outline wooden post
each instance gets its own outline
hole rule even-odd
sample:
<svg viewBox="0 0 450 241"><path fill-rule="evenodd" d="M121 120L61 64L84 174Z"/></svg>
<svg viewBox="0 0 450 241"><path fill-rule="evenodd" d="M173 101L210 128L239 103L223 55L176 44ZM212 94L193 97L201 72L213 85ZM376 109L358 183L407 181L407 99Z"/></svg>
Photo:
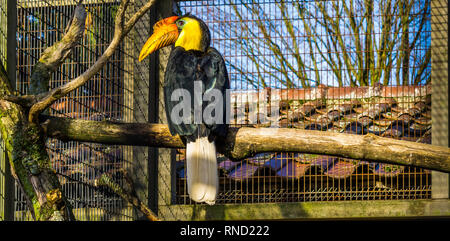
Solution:
<svg viewBox="0 0 450 241"><path fill-rule="evenodd" d="M3 140L1 140L0 147L0 221L6 220L5 214L6 208L5 203L6 205L6 186L7 186L5 182L7 177L6 174L6 164L8 161L6 155L5 148ZM4 8L8 6L7 5L5 0L0 0L0 9L2 10L0 13L0 33L7 33L7 16L4 12ZM7 38L4 34L0 34L0 62L2 66L7 66L6 62Z"/></svg>
<svg viewBox="0 0 450 241"><path fill-rule="evenodd" d="M432 71L431 73L432 89L432 144L449 147L449 120L448 75L448 0L433 0L431 3L431 60ZM432 174L432 199L449 199L449 175L441 172L433 171Z"/></svg>
<svg viewBox="0 0 450 241"><path fill-rule="evenodd" d="M12 0L8 0L7 7L7 14L8 18L7 29L8 27L7 34L7 73L10 80L12 89L15 90L16 88L16 63L17 65L16 56L16 49L17 15L17 10L16 1ZM14 208L15 190L15 181L11 174L11 168L8 160L5 165L6 180L5 185L6 183L6 210L5 214L6 220L14 220L14 216L15 212Z"/></svg>
<svg viewBox="0 0 450 241"><path fill-rule="evenodd" d="M175 160L175 149L159 148L157 154L158 162L157 166L158 182L157 191L158 217L162 220L175 220L180 218L182 214L181 209L174 206L175 188L175 170L174 166ZM158 123L167 123L167 120L165 112L165 107L163 89L164 75L171 49L170 47L159 49L158 54L158 60L156 61L158 69L157 73L158 75L154 83L158 83L158 93L155 97L157 96L158 103L157 104L157 116L156 118ZM172 0L160 1L156 6L157 11L156 14L156 21L173 15L173 7L174 5Z"/></svg>
<svg viewBox="0 0 450 241"><path fill-rule="evenodd" d="M149 78L148 109L148 123L158 123L159 95L159 67L158 69L159 61L158 54L156 53L150 55L148 59L150 63L149 68ZM147 182L149 187L148 190L149 202L148 206L154 213L158 214L158 163L153 161L158 159L158 148L150 147L147 149L148 161L148 173L149 173ZM158 20L158 15L157 17L158 10L157 6L150 8L150 19L148 29L148 38L153 32L153 26Z"/></svg>
<svg viewBox="0 0 450 241"><path fill-rule="evenodd" d="M6 35L0 35L0 53L2 65L5 66L8 77L11 82L11 86L15 89L16 71L16 30L17 18L16 1L8 0L2 0L1 3L3 9L6 13L6 15L2 13L0 17L2 21L0 28L2 33L6 33ZM14 221L14 180L11 173L8 157L4 151L5 147L1 139L0 156L0 220L7 220Z"/></svg>
<svg viewBox="0 0 450 241"><path fill-rule="evenodd" d="M130 106L133 108L133 122L138 123L149 123L151 121L149 116L152 110L148 106L152 105L151 100L150 88L151 82L151 76L153 72L149 66L149 61L137 62L140 49L143 45L148 37L151 33L151 18L154 14L152 12L154 8L152 8L141 20L137 22L133 30L128 37L134 44L132 51L133 51L134 60L132 72L133 74L133 105ZM154 211L152 204L153 197L152 196L154 182L152 178L153 173L149 163L152 163L148 154L150 147L134 146L133 148L131 171L130 175L133 179L135 185L134 188L139 199L152 209ZM135 214L136 219L146 219L144 215L136 209ZM139 1L139 4L136 3L134 7L134 11L138 10L146 1Z"/></svg>

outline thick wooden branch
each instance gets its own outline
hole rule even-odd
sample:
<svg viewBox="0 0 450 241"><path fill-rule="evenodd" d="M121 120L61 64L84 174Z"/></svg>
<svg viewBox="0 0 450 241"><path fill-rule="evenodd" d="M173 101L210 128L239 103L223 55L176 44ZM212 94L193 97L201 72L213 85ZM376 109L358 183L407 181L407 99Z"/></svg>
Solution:
<svg viewBox="0 0 450 241"><path fill-rule="evenodd" d="M30 88L30 94L39 94L48 91L50 76L65 60L71 53L74 47L78 44L82 37L85 29L85 25L86 13L84 5L80 2L75 9L73 17L62 39L52 45L44 50L35 66L33 67L33 71L31 75Z"/></svg>
<svg viewBox="0 0 450 241"><path fill-rule="evenodd" d="M32 102L28 117L29 122L33 123L37 123L37 119L40 113L46 109L39 102L35 96L37 96L48 91L50 78L52 73L57 70L57 69L71 53L73 48L78 44L83 35L85 28L86 10L81 0L75 10L74 15L62 39L46 49L41 55L39 61L34 65L31 77L29 91L32 96L24 100L36 99ZM30 102L22 101L26 104L30 105ZM17 97L20 99L24 99L24 97Z"/></svg>
<svg viewBox="0 0 450 241"><path fill-rule="evenodd" d="M216 140L218 151L233 160L238 160L265 152L297 152L329 155L348 158L393 164L420 167L450 173L450 148L380 137L372 134L364 135L357 135L287 128L253 128L243 127L241 128L231 128L227 138ZM171 135L167 126L163 124L125 123L102 122L61 118L52 117L44 122L43 126L48 136L66 141L80 141L110 144L135 145L170 148L184 148L185 146L180 137Z"/></svg>
<svg viewBox="0 0 450 241"><path fill-rule="evenodd" d="M19 105L25 108L30 108L33 104L37 102L37 97L34 95L25 95L21 96L17 95L5 95L7 96L3 96L2 99Z"/></svg>
<svg viewBox="0 0 450 241"><path fill-rule="evenodd" d="M96 61L91 67L79 76L64 85L61 86L50 91L31 107L30 112L30 119L35 120L39 117L37 116L56 101L82 85L100 71L119 46L122 40L128 33L134 25L150 8L154 4L156 0L150 0L125 23L124 22L124 18L127 6L128 6L129 0L122 1L117 12L115 22L115 30L114 37L105 51Z"/></svg>

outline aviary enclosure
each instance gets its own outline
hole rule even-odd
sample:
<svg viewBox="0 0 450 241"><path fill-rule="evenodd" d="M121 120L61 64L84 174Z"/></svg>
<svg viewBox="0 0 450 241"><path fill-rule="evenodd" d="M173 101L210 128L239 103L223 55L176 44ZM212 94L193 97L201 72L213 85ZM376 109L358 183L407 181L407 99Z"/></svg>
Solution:
<svg viewBox="0 0 450 241"><path fill-rule="evenodd" d="M271 126L363 135L369 134L420 143L448 145L448 136L443 132L448 126L447 105L434 105L435 96L449 96L444 88L434 88L441 82L435 72L445 71L432 64L433 38L432 15L446 10L438 25L447 24L447 1L415 0L276 1L270 0L219 0L201 1L176 1L162 10L154 9L140 19L103 68L85 84L53 104L46 115L109 122L164 123L164 112L155 112L160 105L158 72L164 68L164 57L153 57L142 62L137 61L140 49L150 34L152 24L161 16L190 13L204 20L211 30L212 44L225 58L231 83L231 126L259 128ZM188 197L186 186L185 153L183 149L160 149L148 147L112 145L60 140L49 138L46 145L55 172L78 220L137 220L143 215L109 188L95 185L95 181L106 173L119 185L126 186L130 177L136 195L164 220L217 219L242 219L267 218L238 212L240 206L259 211L264 203L269 208L291 207L293 214L273 214L273 218L300 218L292 207L300 203L303 209L320 205L341 205L346 202L359 206L376 201L401 201L434 200L435 185L442 185L437 177L443 174L448 190L448 175L420 168L365 161L325 155L286 152L264 153L239 161L232 161L223 155L219 156L220 189L215 209L193 203ZM1 0L0 59L5 66L16 65L14 88L22 95L28 94L32 68L44 50L61 38L72 17L77 2L68 0L48 1L20 1L13 7L7 5L14 1ZM114 34L114 20L120 1L110 0L86 0L86 28L80 43L69 57L52 76L50 88L54 88L86 71L105 50ZM15 220L31 220L27 204L20 187L6 188L8 172L4 153L1 160L0 187L0 218L5 219L6 213ZM15 41L17 52L12 63L7 57L7 41ZM16 33L8 38L6 22L12 18L17 18ZM276 115L266 115L263 109L275 102L280 109ZM136 0L129 2L131 11L139 9L147 1ZM440 210L440 215L449 215L448 201ZM420 215L416 213L399 213L393 212L386 215ZM5 197L13 195L13 201Z"/></svg>

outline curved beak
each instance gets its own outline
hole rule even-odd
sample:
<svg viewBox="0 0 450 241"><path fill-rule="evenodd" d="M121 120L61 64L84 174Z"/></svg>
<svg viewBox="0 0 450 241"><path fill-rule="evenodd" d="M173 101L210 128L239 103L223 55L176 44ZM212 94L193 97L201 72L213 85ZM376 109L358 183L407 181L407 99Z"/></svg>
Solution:
<svg viewBox="0 0 450 241"><path fill-rule="evenodd" d="M175 43L179 35L178 28L175 22L179 17L177 16L173 16L161 20L156 23L153 28L153 33L148 39L144 45L140 53L139 57L139 61L141 61L150 54L161 48Z"/></svg>

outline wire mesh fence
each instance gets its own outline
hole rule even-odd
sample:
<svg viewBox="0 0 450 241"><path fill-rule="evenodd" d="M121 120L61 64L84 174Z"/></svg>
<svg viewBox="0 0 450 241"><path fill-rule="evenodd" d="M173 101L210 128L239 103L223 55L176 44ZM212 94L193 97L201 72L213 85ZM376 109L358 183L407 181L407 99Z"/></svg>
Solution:
<svg viewBox="0 0 450 241"><path fill-rule="evenodd" d="M4 145L3 140L0 144L0 221L5 220L6 198L6 187L7 183L6 180L7 176L6 172L7 164L6 166L7 161L4 150ZM6 0L2 0L0 3L0 61L2 66L6 66L7 60L6 56L7 50L7 46L6 42L7 38L7 17Z"/></svg>
<svg viewBox="0 0 450 241"><path fill-rule="evenodd" d="M268 99L276 99L280 109L278 118L270 120L280 127L351 133L360 135L370 133L386 137L427 143L431 143L430 34L430 0L406 1L308 1L232 0L200 1L177 1L179 14L190 13L204 20L211 30L213 46L222 53L226 61L232 88L232 126L265 127L265 122L252 123L249 116L262 114L257 107L266 105ZM300 153L264 153L240 162L233 162L224 157L219 157L220 188L217 203L254 203L363 200L431 199L431 174L428 170L326 156ZM178 150L172 167L163 165L158 168L174 169L173 183L161 174L149 173L149 163L151 156L147 147L132 147L61 141L51 138L47 144L53 167L59 176L64 191L74 208L75 217L81 220L130 220L138 217L131 207L108 189L93 186L93 181L105 172L112 175L119 184L123 184L122 170L128 170L141 184L137 187L141 200L148 200L151 195L158 197L160 204L193 204L187 194L184 150ZM83 86L54 104L48 114L63 117L102 121L149 122L149 67L146 61L140 63L136 61L140 48L150 34L150 16L145 16L135 27L105 67ZM66 0L46 1L17 1L17 91L26 95L32 68L45 48L61 38L75 8L75 1ZM81 43L72 54L52 76L51 89L76 77L92 65L105 49L114 32L114 18L119 1L111 0L84 1L87 12L86 29ZM22 192L16 186L15 201L16 220L31 220ZM150 175L157 175L159 189L156 194L149 193ZM131 1L132 9L138 9L146 0ZM160 194L168 190L174 195L172 199ZM176 214L188 218L186 212ZM5 10L0 7L0 19Z"/></svg>
<svg viewBox="0 0 450 241"><path fill-rule="evenodd" d="M265 127L263 123L251 121L250 116L255 115L257 119L266 115L258 106L266 106L268 99L277 100L280 110L279 117L271 120L281 127L361 134L373 133L380 136L412 141L431 143L430 36L430 1L282 1L260 0L221 0L217 1L179 1L178 5L182 14L191 13L203 19L211 29L213 46L223 54L228 66L232 89L232 125L239 126ZM241 162L233 162L223 157L219 163L220 175L220 189L217 203L250 203L355 200L431 199L431 174L426 170L319 155L295 153L265 153ZM177 182L176 203L181 204L192 204L187 193L184 157L182 149L177 157Z"/></svg>
<svg viewBox="0 0 450 241"><path fill-rule="evenodd" d="M122 170L130 170L133 151L131 147L74 142L64 142L51 138L47 144L52 164L59 177L64 191L73 206L75 216L81 220L132 220L133 212L126 202L107 188L95 187L93 180L106 173L114 177L119 184L123 184L121 177ZM135 31L124 40L119 50L115 52L104 68L83 86L57 101L51 108L49 115L71 118L101 121L111 121L132 122L139 116L148 116L139 112L147 111L148 103L139 103L133 102L134 97L144 99L149 97L142 94L149 91L135 93L135 89L146 89L145 81L140 81L134 86L135 79L148 77L148 68L135 62L135 42L145 38L146 29ZM26 95L33 65L38 61L40 55L44 49L62 38L65 29L69 24L76 5L76 1L18 1L17 8L18 23L17 38L18 47L17 58L17 90ZM120 1L84 1L87 13L86 27L81 44L77 46L71 55L52 76L50 88L55 88L71 80L87 70L106 49L114 33L114 18ZM28 212L19 212L27 210L20 189L16 188L16 220L31 219ZM130 9L137 9L146 1L134 1ZM150 21L147 16L141 21ZM146 27L141 24L140 28Z"/></svg>

